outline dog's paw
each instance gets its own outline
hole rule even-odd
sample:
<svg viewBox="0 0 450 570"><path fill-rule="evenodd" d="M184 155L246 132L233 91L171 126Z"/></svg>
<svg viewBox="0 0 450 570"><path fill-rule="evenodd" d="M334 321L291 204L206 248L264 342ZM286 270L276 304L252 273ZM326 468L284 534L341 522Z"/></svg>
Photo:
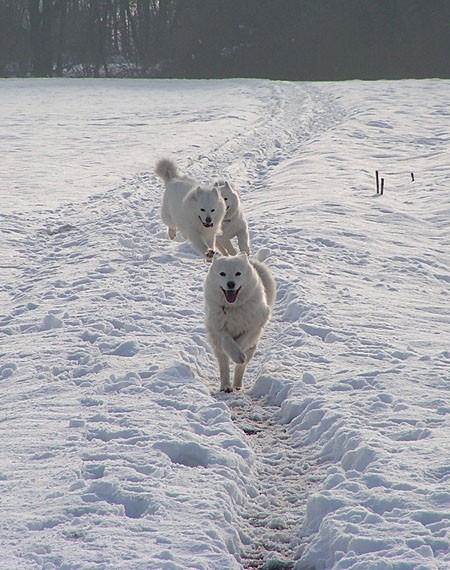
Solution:
<svg viewBox="0 0 450 570"><path fill-rule="evenodd" d="M205 258L207 262L212 262L213 259L215 254L215 251L211 249L208 249L205 255Z"/></svg>
<svg viewBox="0 0 450 570"><path fill-rule="evenodd" d="M220 391L226 393L231 393L233 391L233 387L232 389L231 385L225 385L227 386L222 386L220 387Z"/></svg>
<svg viewBox="0 0 450 570"><path fill-rule="evenodd" d="M172 228L169 228L168 231L168 235L171 240L174 240L176 237L176 229Z"/></svg>

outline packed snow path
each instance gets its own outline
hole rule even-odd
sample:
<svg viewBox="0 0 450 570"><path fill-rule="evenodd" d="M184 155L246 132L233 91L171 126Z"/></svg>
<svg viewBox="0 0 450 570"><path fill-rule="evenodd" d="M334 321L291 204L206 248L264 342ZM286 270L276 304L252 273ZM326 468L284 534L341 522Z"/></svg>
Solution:
<svg viewBox="0 0 450 570"><path fill-rule="evenodd" d="M249 536L242 554L243 568L274 568L283 569L294 568L293 556L295 549L295 539L305 515L307 497L322 478L314 457L303 450L294 446L292 439L283 427L276 420L278 408L263 405L249 397L239 395L227 400L232 412L232 417L238 427L248 436L247 441L255 456L255 461L253 469L255 477L255 488L250 494L252 501L241 514L244 529L247 525Z"/></svg>
<svg viewBox="0 0 450 570"><path fill-rule="evenodd" d="M323 84L295 84L252 81L168 82L76 83L90 102L101 85L95 120L72 109L65 82L36 82L39 97L45 101L51 84L66 95L55 102L66 145L59 155L50 128L41 132L38 112L28 117L21 131L21 108L2 106L17 141L42 135L42 147L27 147L28 175L14 167L14 151L4 164L16 189L42 188L41 172L46 172L46 144L55 160L38 203L52 201L58 192L58 168L72 148L76 167L81 140L116 140L121 147L116 159L106 160L108 144L96 155L97 143L81 155L99 172L131 164L126 145L145 123L153 136L144 148L148 168L110 191L84 200L80 197L85 161L70 186L70 169L60 179L68 204L50 211L21 211L22 199L1 214L2 248L0 351L2 458L0 463L2 556L6 568L205 570L249 568L443 570L450 565L449 422L448 388L449 374L449 141L448 81ZM157 158L170 153L184 170L203 181L228 176L240 189L251 227L253 248L269 247L278 289L276 308L246 378L243 394L219 395L216 366L205 338L202 287L207 267L183 242L169 242L159 216L161 185L151 171ZM374 169L386 178L385 196L375 196ZM132 114L134 89L138 94L139 120ZM51 110L43 109L43 124L52 124ZM24 96L18 81L15 105ZM130 141L131 154L142 152ZM33 82L25 82L30 98Z"/></svg>

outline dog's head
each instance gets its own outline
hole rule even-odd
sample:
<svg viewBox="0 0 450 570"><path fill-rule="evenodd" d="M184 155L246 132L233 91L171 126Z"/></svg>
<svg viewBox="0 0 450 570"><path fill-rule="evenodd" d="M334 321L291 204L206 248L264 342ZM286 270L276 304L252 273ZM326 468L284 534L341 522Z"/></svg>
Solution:
<svg viewBox="0 0 450 570"><path fill-rule="evenodd" d="M221 195L224 200L226 207L226 213L225 217L232 217L238 208L240 199L237 192L231 185L228 181L219 181L221 182L216 182L214 186L218 189Z"/></svg>
<svg viewBox="0 0 450 570"><path fill-rule="evenodd" d="M216 187L211 189L199 187L190 193L190 201L194 204L195 210L200 221L205 228L214 228L219 229L225 213L226 209L225 203L220 193Z"/></svg>
<svg viewBox="0 0 450 570"><path fill-rule="evenodd" d="M214 287L219 289L224 303L229 304L234 304L238 300L242 290L248 280L252 270L252 267L246 254L240 254L236 256L223 256L217 253L214 258L208 274L208 278L214 285Z"/></svg>

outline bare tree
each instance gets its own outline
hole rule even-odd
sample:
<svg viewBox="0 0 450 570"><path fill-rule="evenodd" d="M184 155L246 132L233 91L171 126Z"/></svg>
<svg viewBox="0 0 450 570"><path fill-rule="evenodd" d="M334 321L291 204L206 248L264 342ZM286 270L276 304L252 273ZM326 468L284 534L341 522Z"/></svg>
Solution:
<svg viewBox="0 0 450 570"><path fill-rule="evenodd" d="M32 62L32 71L35 76L51 76L53 72L52 47L52 32L53 4L52 0L28 0L29 15L30 23L30 38Z"/></svg>
<svg viewBox="0 0 450 570"><path fill-rule="evenodd" d="M59 23L57 33L57 44L56 63L55 74L58 76L62 76L63 68L63 62L65 46L66 34L67 12L67 0L57 0L56 7L58 11L58 17Z"/></svg>
<svg viewBox="0 0 450 570"><path fill-rule="evenodd" d="M244 0L0 0L0 75L29 73L38 76L62 75L69 70L89 76L108 76L116 73L146 76L214 77L238 76L301 80L362 78L450 77L450 0L339 0Z"/></svg>

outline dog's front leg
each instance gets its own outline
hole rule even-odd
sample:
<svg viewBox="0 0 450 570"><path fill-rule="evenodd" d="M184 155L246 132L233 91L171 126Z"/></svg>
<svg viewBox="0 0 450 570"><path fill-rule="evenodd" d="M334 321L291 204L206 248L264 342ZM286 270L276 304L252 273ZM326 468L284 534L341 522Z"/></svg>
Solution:
<svg viewBox="0 0 450 570"><path fill-rule="evenodd" d="M220 379L220 391L231 392L232 388L230 379L229 364L229 359L227 355L221 352L216 352L216 356L218 363L219 367Z"/></svg>
<svg viewBox="0 0 450 570"><path fill-rule="evenodd" d="M164 196L161 211L161 216L164 223L167 227L168 235L171 240L174 240L176 236L176 225L173 220L170 214L170 210L168 205L166 202L166 198Z"/></svg>
<svg viewBox="0 0 450 570"><path fill-rule="evenodd" d="M250 255L249 238L248 228L237 233L237 239L240 252L247 253L247 255Z"/></svg>
<svg viewBox="0 0 450 570"><path fill-rule="evenodd" d="M229 255L229 253L222 244L221 241L221 237L219 240L219 237L216 237L216 241L215 244L216 248L222 255L227 256Z"/></svg>
<svg viewBox="0 0 450 570"><path fill-rule="evenodd" d="M217 241L215 233L208 233L205 239L207 248L208 248L206 252L206 260L211 262L216 252Z"/></svg>
<svg viewBox="0 0 450 570"><path fill-rule="evenodd" d="M200 235L195 234L190 237L190 241L192 246L197 253L206 258L207 261L211 261L214 253L215 252L210 249ZM208 253L212 251L212 254Z"/></svg>
<svg viewBox="0 0 450 570"><path fill-rule="evenodd" d="M248 363L249 360L247 356L249 350L253 349L251 356L253 356L257 346L263 330L262 326L257 328L249 330L243 333L235 339L235 342L246 355L245 363L246 362Z"/></svg>
<svg viewBox="0 0 450 570"><path fill-rule="evenodd" d="M237 364L244 364L246 360L246 356L245 354L237 342L229 335L225 333L222 340L222 346L223 350L228 356L231 360Z"/></svg>
<svg viewBox="0 0 450 570"><path fill-rule="evenodd" d="M248 363L253 356L256 350L256 346L247 350L246 355L246 362L243 364L237 364L235 368L233 386L235 390L240 390L243 385L243 376L245 372Z"/></svg>
<svg viewBox="0 0 450 570"><path fill-rule="evenodd" d="M222 236L218 236L220 237L216 237L216 243L218 247L224 255L236 255L237 251L233 245L230 239Z"/></svg>

